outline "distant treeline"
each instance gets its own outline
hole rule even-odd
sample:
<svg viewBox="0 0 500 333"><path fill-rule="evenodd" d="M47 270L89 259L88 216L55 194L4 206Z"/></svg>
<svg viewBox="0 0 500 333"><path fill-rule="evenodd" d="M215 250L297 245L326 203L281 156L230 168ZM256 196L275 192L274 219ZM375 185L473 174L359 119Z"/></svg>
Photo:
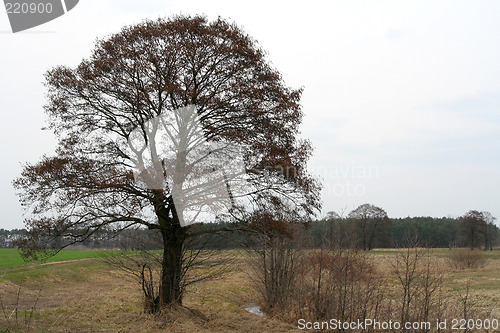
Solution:
<svg viewBox="0 0 500 333"><path fill-rule="evenodd" d="M407 243L408 237L417 238L421 246L437 248L466 247L492 250L497 244L500 239L500 230L493 222L481 222L468 218L467 213L464 217L455 218L445 217L441 218L425 217L390 218L377 221L368 219L364 220L352 218L327 218L311 221L302 225L301 229L303 244L308 247L316 248L333 246L352 247L368 250L375 248L393 248L403 246ZM239 232L233 233L212 233L202 236L203 240L199 242L211 248L226 248L243 247L247 245L248 235L245 231L245 225L239 228L229 224L206 225L202 228L229 230L234 227Z"/></svg>
<svg viewBox="0 0 500 333"><path fill-rule="evenodd" d="M403 244L408 236L417 237L422 245L436 248L463 247L491 249L498 244L500 231L498 227L491 221L479 218L484 216L475 216L476 211L472 211L459 218L410 217L402 218L376 218L372 217L358 218L354 216L342 218L335 214L329 214L326 218L300 224L296 235L302 237L304 246L315 248L328 246L332 244L369 250L373 248L393 248ZM247 224L221 223L208 223L191 226L199 236L192 240L189 246L201 248L215 249L242 248L248 245L249 234L258 232ZM111 230L98 232L81 244L89 248L152 249L161 248L161 241L155 231L143 229L128 229L118 233ZM0 247L15 247L15 242L23 238L26 234L25 229L18 229L8 230L0 229Z"/></svg>
<svg viewBox="0 0 500 333"><path fill-rule="evenodd" d="M26 230L24 229L17 229L7 230L0 228L0 248L10 248L15 247L15 242L25 237L26 235Z"/></svg>
<svg viewBox="0 0 500 333"><path fill-rule="evenodd" d="M475 225L470 221L462 217L456 218L444 217L440 218L428 217L407 217L405 218L391 218L381 224L375 225L368 222L366 227L358 220L349 218L325 219L311 222L309 229L315 247L319 247L333 241L338 241L338 237L344 236L344 242L352 244L357 247L362 248L363 234L368 234L373 236L372 244L366 250L373 248L393 248L405 244L408 237L417 237L422 246L438 248L461 247L467 247L491 249L498 244L500 229L493 223L479 223Z"/></svg>

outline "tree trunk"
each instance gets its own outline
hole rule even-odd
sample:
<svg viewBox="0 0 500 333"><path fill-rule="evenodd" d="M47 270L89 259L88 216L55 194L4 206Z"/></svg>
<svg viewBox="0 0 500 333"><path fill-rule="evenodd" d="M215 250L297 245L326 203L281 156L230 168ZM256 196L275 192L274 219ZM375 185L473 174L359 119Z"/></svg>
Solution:
<svg viewBox="0 0 500 333"><path fill-rule="evenodd" d="M169 304L181 304L184 289L183 280L183 259L184 243L186 239L186 233L183 227L178 224L170 224L168 230L162 230L163 243L164 249L162 261L161 280L160 279L159 308Z"/></svg>
<svg viewBox="0 0 500 333"><path fill-rule="evenodd" d="M366 232L367 234L366 225L367 224L363 225L362 236L362 245L363 251L366 251L367 249L367 237Z"/></svg>

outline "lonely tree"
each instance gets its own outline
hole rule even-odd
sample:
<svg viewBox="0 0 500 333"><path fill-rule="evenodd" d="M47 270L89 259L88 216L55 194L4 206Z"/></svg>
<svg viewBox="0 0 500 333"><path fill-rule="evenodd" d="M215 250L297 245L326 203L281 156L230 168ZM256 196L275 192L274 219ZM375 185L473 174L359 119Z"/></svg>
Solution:
<svg viewBox="0 0 500 333"><path fill-rule="evenodd" d="M83 60L76 68L56 67L46 73L48 127L59 137L55 156L44 156L39 163L25 165L21 176L13 182L28 213L26 224L29 234L23 245L25 249L60 249L93 236L103 229L119 231L138 226L158 231L164 245L157 307L171 303L181 303L186 270L183 255L187 240L196 235L193 228L195 222L207 222L222 217L244 220L253 209L264 206L293 213L297 218L307 216L319 207L319 184L306 173L305 166L312 150L310 142L296 138L303 114L299 102L302 91L286 87L280 74L268 64L264 52L255 41L234 24L221 19L211 22L204 17L177 16L169 19L161 19L123 28L120 32L98 41L89 59Z"/></svg>
<svg viewBox="0 0 500 333"><path fill-rule="evenodd" d="M369 204L362 204L348 214L348 218L353 222L358 230L359 236L360 246L364 251L372 249L377 241L384 236L383 235L387 230L391 223L386 212L382 208Z"/></svg>

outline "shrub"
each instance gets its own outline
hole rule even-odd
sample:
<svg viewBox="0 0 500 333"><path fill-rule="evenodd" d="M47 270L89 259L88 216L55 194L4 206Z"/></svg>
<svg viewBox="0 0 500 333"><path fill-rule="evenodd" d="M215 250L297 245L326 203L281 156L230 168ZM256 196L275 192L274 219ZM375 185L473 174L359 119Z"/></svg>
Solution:
<svg viewBox="0 0 500 333"><path fill-rule="evenodd" d="M458 269L474 269L484 267L487 263L488 258L487 258L486 254L479 250L461 249L454 249L449 251L448 260L451 266Z"/></svg>
<svg viewBox="0 0 500 333"><path fill-rule="evenodd" d="M297 307L297 314L302 318L309 318L315 320L323 320L331 318L335 318L341 321L350 321L363 320L367 318L377 317L377 311L379 307L380 297L379 281L375 278L374 268L365 255L355 250L335 249L331 251L322 251L305 258L303 273L297 281L296 291Z"/></svg>

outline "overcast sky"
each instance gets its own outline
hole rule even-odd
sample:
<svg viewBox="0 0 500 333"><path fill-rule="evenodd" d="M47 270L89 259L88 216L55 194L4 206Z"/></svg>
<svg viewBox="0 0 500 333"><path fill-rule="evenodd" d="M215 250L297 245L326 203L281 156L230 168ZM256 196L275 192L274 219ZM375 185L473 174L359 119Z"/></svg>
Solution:
<svg viewBox="0 0 500 333"><path fill-rule="evenodd" d="M233 20L258 41L272 63L282 74L287 84L295 88L304 87L302 103L305 116L301 135L314 143L315 153L310 163L310 171L323 180L323 215L330 211L346 213L364 203L371 203L385 209L391 217L420 216L459 216L472 209L490 212L500 219L500 19L500 1L267 1L82 0L75 8L60 18L25 32L12 34L6 12L0 13L1 66L0 95L1 112L0 137L2 169L0 176L1 228L22 228L22 211L10 182L21 173L21 163L38 161L41 156L52 152L56 141L51 132L40 130L44 125L45 90L43 86L43 73L57 65L76 66L82 59L89 56L95 40L119 31L122 26L137 23L146 18L154 19L175 14L204 14L213 19L219 16Z"/></svg>

